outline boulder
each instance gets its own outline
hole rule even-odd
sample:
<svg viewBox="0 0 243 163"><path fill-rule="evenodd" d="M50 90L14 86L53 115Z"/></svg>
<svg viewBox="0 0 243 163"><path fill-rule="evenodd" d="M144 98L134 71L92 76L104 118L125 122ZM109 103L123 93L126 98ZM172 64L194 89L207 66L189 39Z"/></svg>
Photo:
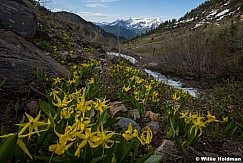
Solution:
<svg viewBox="0 0 243 163"><path fill-rule="evenodd" d="M141 129L141 128L136 122L129 118L121 117L119 121L112 126L122 129L123 133L124 132L128 129L129 124L131 123L133 127L133 129L137 129L139 132Z"/></svg>
<svg viewBox="0 0 243 163"><path fill-rule="evenodd" d="M26 105L27 111L30 115L34 115L38 113L39 109L39 106L38 101L33 101L35 100L28 102Z"/></svg>
<svg viewBox="0 0 243 163"><path fill-rule="evenodd" d="M155 135L158 133L158 132L160 128L159 129L160 125L159 127L159 122L152 121L148 123L147 122L146 127L143 128L142 131L146 131L148 127L149 128L150 128L154 136Z"/></svg>
<svg viewBox="0 0 243 163"><path fill-rule="evenodd" d="M113 101L115 102L111 102L111 106L113 106L109 109L109 113L113 116L115 116L117 113L122 112L123 112L123 113L128 111L128 110L122 102L118 101Z"/></svg>
<svg viewBox="0 0 243 163"><path fill-rule="evenodd" d="M163 158L162 162L170 162L173 160L168 160L174 157L173 156L177 155L178 151L176 145L173 141L169 140L163 140L162 144L155 150L154 154L162 156L162 160Z"/></svg>
<svg viewBox="0 0 243 163"><path fill-rule="evenodd" d="M15 32L24 37L33 37L35 34L38 28L37 19L36 15L29 9L26 6L22 5L21 4L14 1L6 0L0 0L0 23L14 30Z"/></svg>
<svg viewBox="0 0 243 163"><path fill-rule="evenodd" d="M25 40L25 39L10 31L0 30L0 80L6 78L6 86L15 86L22 83L27 79L31 77L36 75L37 68L43 68L45 72L47 72L51 75L55 76L56 75L60 75L64 77L68 77L71 73L66 68L58 63L49 56L44 53L33 44Z"/></svg>
<svg viewBox="0 0 243 163"><path fill-rule="evenodd" d="M144 117L148 117L151 121L155 121L159 122L161 119L161 117L159 113L155 113L151 111L148 111L146 112Z"/></svg>

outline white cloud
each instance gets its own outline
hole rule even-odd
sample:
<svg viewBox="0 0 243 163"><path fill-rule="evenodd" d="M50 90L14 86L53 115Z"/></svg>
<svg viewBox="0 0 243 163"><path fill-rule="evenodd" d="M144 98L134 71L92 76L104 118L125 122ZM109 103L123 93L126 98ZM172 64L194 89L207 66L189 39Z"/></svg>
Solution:
<svg viewBox="0 0 243 163"><path fill-rule="evenodd" d="M88 4L85 6L93 8L99 7L106 8L108 6L103 4L97 3L91 3L93 4Z"/></svg>
<svg viewBox="0 0 243 163"><path fill-rule="evenodd" d="M81 2L86 3L86 4L87 7L96 8L98 7L105 8L109 6L105 4L116 1L120 1L118 0L81 0Z"/></svg>
<svg viewBox="0 0 243 163"><path fill-rule="evenodd" d="M100 17L107 17L107 15L101 13L87 12L79 12L78 14L81 16L87 16Z"/></svg>

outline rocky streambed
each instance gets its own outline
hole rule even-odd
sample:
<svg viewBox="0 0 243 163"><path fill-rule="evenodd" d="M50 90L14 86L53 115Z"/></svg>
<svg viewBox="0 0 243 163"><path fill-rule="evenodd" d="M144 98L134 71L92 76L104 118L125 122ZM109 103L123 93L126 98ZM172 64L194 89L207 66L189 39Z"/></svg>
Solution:
<svg viewBox="0 0 243 163"><path fill-rule="evenodd" d="M149 75L153 77L157 80L158 80L175 88L180 90L183 89L192 95L192 96L197 97L200 89L192 87L186 84L181 81L179 80L181 79L176 80L169 78L162 74L158 72L156 72L146 68L141 67L143 66L139 63L139 60L134 57L127 55L119 53L113 52L107 52L107 55L110 57L119 57L123 58L127 60L133 64L139 67L143 68L144 71L145 72ZM156 66L157 64L153 62L150 63L148 59L148 63L147 64L151 65ZM140 58L141 60L141 57Z"/></svg>

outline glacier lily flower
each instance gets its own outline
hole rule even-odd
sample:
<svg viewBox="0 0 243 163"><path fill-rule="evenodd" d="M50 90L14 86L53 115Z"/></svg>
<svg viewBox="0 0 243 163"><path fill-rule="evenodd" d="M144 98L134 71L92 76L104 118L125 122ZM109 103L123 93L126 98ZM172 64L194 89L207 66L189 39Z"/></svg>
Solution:
<svg viewBox="0 0 243 163"><path fill-rule="evenodd" d="M134 131L131 123L129 123L128 130L124 133L121 135L128 141L133 139L131 138L137 137L138 136L138 132L135 128Z"/></svg>
<svg viewBox="0 0 243 163"><path fill-rule="evenodd" d="M198 137L200 137L202 133L202 128L207 126L205 126L206 124L207 123L202 121L202 119L204 119L204 117L198 116L197 115L196 119L192 119L192 123L195 124L191 127L190 132L191 133L194 128L195 132L195 137L197 135L198 129L200 131Z"/></svg>
<svg viewBox="0 0 243 163"><path fill-rule="evenodd" d="M106 100L104 99L101 103L101 100L97 98L96 97L96 102L93 103L95 104L94 107L95 109L101 112L100 113L100 114L104 113L102 112L109 108L111 108L111 106L106 105L106 101L107 102L110 100Z"/></svg>
<svg viewBox="0 0 243 163"><path fill-rule="evenodd" d="M97 136L97 132L91 132L91 128L86 128L85 131L84 135L83 133L77 133L77 136L81 139L82 139L81 143L77 145L79 146L78 147L74 155L78 157L80 157L80 152L83 147L88 143L91 148L95 148L99 145L97 144L96 144L100 139L101 138Z"/></svg>
<svg viewBox="0 0 243 163"><path fill-rule="evenodd" d="M18 135L26 136L29 136L30 139L30 136L36 133L39 135L39 132L40 132L45 131L48 129L41 130L39 131L38 129L38 127L42 126L46 126L50 125L50 122L43 122L39 121L41 115L41 111L40 110L36 118L33 118L33 117L26 113L25 114L27 117L29 121L28 123L24 123L16 124L17 126L24 127L19 131ZM24 135L23 135L24 133L29 127L29 131L28 134Z"/></svg>
<svg viewBox="0 0 243 163"><path fill-rule="evenodd" d="M142 145L149 144L150 144L151 140L152 142L152 137L153 137L151 129L150 129L148 126L147 131L143 132L141 136L139 137L138 138L140 142Z"/></svg>
<svg viewBox="0 0 243 163"><path fill-rule="evenodd" d="M61 100L57 95L57 100L56 98L57 102L58 103L54 103L54 101L52 101L53 105L59 108L62 108L67 106L73 99L68 100L68 96L66 95L65 94L63 100Z"/></svg>
<svg viewBox="0 0 243 163"><path fill-rule="evenodd" d="M206 123L217 122L218 122L220 121L215 119L217 118L214 116L208 111L207 114L207 119Z"/></svg>
<svg viewBox="0 0 243 163"><path fill-rule="evenodd" d="M104 148L111 148L113 145L115 141L110 139L115 133L116 132L111 131L107 131L103 129L103 125L101 125L101 131L99 131L98 129L97 134L100 138L100 140L96 143L99 145L100 145Z"/></svg>

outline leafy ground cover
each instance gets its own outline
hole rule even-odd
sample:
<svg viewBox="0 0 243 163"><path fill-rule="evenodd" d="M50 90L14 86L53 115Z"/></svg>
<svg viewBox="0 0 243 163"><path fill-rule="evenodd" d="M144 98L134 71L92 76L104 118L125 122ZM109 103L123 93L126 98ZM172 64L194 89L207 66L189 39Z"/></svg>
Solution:
<svg viewBox="0 0 243 163"><path fill-rule="evenodd" d="M152 154L164 139L174 141L178 152L170 156L168 161L194 161L196 156L203 156L204 152L210 152L225 156L238 156L242 148L243 135L242 130L242 105L239 99L241 92L237 89L242 89L242 82L227 81L222 85L215 86L205 97L195 98L183 90L177 90L149 76L141 70L126 64L123 60L108 67L97 60L91 59L78 64L68 64L72 75L68 80L60 77L51 78L42 71L38 70L36 79L32 81L30 85L18 90L9 90L1 85L1 107L7 108L2 112L1 123L2 121L1 133L2 143L0 147L0 154L1 162L8 160L25 162L29 160L43 162L141 162L148 161L161 162L162 156ZM113 101L121 101L129 110L138 109L140 118L130 115L126 112L119 116L110 115ZM135 120L144 130L135 129L130 123L124 131L112 125L119 121L121 115ZM146 125L150 120L147 115L148 111L159 116L155 121L159 121L159 128L156 134ZM38 99L39 110L32 114L24 109L27 101Z"/></svg>

